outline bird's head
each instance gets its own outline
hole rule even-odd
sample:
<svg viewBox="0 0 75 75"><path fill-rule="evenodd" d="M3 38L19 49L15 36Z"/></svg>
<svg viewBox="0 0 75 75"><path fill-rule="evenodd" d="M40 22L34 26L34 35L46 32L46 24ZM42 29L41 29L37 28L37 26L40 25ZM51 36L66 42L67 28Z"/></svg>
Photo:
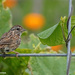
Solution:
<svg viewBox="0 0 75 75"><path fill-rule="evenodd" d="M13 26L10 30L11 31L16 31L21 33L25 31L26 31L23 27L19 25L17 25Z"/></svg>

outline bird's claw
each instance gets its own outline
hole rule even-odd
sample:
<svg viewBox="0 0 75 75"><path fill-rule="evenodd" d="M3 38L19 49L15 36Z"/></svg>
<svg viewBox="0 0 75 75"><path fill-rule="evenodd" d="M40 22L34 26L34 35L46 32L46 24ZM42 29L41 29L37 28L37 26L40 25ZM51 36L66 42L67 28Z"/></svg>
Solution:
<svg viewBox="0 0 75 75"><path fill-rule="evenodd" d="M16 56L18 59L18 54L20 53L16 52Z"/></svg>

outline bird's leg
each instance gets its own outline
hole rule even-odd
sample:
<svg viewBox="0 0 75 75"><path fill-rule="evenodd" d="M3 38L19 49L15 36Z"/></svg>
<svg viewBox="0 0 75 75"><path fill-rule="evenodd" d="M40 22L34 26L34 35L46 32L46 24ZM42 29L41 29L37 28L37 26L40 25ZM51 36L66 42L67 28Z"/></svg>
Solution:
<svg viewBox="0 0 75 75"><path fill-rule="evenodd" d="M5 58L5 54L7 53L3 52L2 51L3 57L4 58Z"/></svg>
<svg viewBox="0 0 75 75"><path fill-rule="evenodd" d="M14 51L12 52L16 53L16 57L18 57L19 52Z"/></svg>

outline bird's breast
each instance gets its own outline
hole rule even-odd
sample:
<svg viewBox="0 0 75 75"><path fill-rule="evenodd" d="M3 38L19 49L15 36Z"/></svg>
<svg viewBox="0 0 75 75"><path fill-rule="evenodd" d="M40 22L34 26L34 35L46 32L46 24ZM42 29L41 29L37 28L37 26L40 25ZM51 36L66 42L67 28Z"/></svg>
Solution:
<svg viewBox="0 0 75 75"><path fill-rule="evenodd" d="M13 43L17 44L18 45L19 45L21 41L21 37L19 36L15 36L13 40Z"/></svg>
<svg viewBox="0 0 75 75"><path fill-rule="evenodd" d="M10 47L13 51L15 49L20 45L21 41L21 37L16 35L11 39L13 40L11 45L10 46Z"/></svg>

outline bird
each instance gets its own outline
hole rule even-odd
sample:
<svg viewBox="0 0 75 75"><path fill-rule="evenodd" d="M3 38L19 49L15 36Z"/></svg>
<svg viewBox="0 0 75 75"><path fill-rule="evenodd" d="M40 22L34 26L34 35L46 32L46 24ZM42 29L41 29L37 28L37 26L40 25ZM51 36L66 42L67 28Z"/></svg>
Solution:
<svg viewBox="0 0 75 75"><path fill-rule="evenodd" d="M14 25L8 32L4 33L0 39L0 53L5 54L8 52L12 52L11 51L15 53L16 53L16 58L18 56L18 52L14 51L17 47L18 48L21 42L21 36L22 32L26 31L22 26L18 25Z"/></svg>

